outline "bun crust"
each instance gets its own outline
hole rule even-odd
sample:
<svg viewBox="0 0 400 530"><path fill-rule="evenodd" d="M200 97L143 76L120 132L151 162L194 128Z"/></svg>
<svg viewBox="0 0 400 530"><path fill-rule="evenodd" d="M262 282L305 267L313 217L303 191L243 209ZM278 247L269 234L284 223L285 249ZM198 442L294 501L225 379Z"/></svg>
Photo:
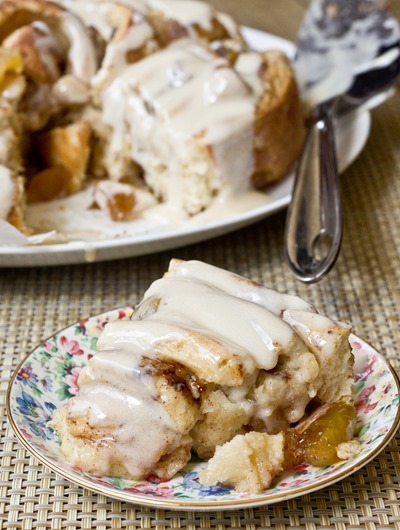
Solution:
<svg viewBox="0 0 400 530"><path fill-rule="evenodd" d="M254 146L255 158L255 170L251 178L253 184L258 190L278 181L289 172L299 155L303 144L305 131L304 124L304 114L297 86L288 58L279 51L267 51L262 55L266 66L263 75L265 86L264 92L258 104L255 120L255 142Z"/></svg>

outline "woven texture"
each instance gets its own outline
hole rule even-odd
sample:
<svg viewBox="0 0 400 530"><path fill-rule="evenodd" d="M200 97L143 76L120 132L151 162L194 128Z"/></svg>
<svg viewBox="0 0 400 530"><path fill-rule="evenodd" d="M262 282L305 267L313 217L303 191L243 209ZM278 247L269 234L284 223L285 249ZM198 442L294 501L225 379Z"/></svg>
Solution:
<svg viewBox="0 0 400 530"><path fill-rule="evenodd" d="M208 513L171 511L137 507L96 494L76 486L42 466L18 444L6 417L5 402L8 382L16 365L43 339L77 320L115 307L138 302L149 284L163 273L171 257L202 260L226 268L280 290L298 294L310 300L323 312L352 322L354 331L389 359L395 369L400 369L400 229L400 92L372 114L372 129L368 144L361 155L342 177L345 223L342 251L334 270L319 284L304 285L296 281L283 263L283 242L284 212L227 236L174 251L127 260L78 266L30 269L0 269L0 529L136 529L141 528L207 530L271 528L281 529L336 529L340 530L400 528L400 437L398 433L380 455L362 469L334 485L292 500L254 509Z"/></svg>

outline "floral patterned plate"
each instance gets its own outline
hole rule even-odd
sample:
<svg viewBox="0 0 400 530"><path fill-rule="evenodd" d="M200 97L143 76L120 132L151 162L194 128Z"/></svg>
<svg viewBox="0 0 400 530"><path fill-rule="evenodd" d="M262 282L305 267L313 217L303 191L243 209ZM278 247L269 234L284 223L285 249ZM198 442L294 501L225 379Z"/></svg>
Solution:
<svg viewBox="0 0 400 530"><path fill-rule="evenodd" d="M370 346L352 334L351 341L356 360L355 367L356 406L358 414L357 432L362 444L362 451L356 458L324 468L303 465L284 473L275 480L269 489L260 494L238 493L226 487L205 487L200 485L197 479L198 472L205 464L198 459L193 459L178 476L166 483L154 480L136 481L90 474L69 466L62 455L58 437L48 425L54 411L78 392L77 378L81 369L96 350L97 339L105 323L117 319L128 319L134 310L130 306L84 320L59 332L35 349L18 367L10 383L7 398L8 415L16 435L24 446L45 465L76 484L112 497L138 504L176 509L197 510L234 509L277 502L326 487L354 472L371 460L385 447L396 431L399 423L399 382L395 373L383 357Z"/></svg>

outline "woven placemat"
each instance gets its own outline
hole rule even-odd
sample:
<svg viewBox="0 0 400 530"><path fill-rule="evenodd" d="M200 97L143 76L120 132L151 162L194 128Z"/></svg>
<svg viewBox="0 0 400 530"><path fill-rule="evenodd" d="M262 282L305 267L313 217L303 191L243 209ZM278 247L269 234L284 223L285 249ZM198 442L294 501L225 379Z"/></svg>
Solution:
<svg viewBox="0 0 400 530"><path fill-rule="evenodd" d="M28 269L0 269L0 430L0 529L62 529L95 528L99 530L149 528L165 529L180 528L206 530L269 528L286 529L379 529L400 528L400 439L398 434L380 455L359 471L330 487L292 500L254 509L210 513L169 511L133 506L77 487L44 467L25 451L16 439L6 417L5 402L8 383L16 364L42 340L58 330L83 318L112 308L138 302L149 284L163 273L171 257L202 260L226 268L280 290L298 294L312 301L322 312L352 322L355 333L370 343L389 359L396 369L400 369L400 270L399 263L400 241L400 93L373 112L371 135L365 150L342 177L344 203L345 227L342 251L334 270L319 284L305 285L295 280L283 263L283 230L285 214L281 212L252 226L224 237L170 252L113 262L63 267Z"/></svg>

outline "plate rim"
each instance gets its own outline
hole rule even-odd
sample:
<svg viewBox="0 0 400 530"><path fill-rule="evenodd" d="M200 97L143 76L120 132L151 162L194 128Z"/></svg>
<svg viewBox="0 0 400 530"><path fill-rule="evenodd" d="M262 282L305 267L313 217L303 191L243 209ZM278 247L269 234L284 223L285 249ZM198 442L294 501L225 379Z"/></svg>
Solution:
<svg viewBox="0 0 400 530"><path fill-rule="evenodd" d="M333 485L362 468L377 456L390 442L397 432L400 422L400 399L398 399L396 414L392 424L389 430L376 448L372 450L352 466L338 471L337 475L320 479L315 483L297 487L286 494L277 492L265 495L260 494L258 498L253 497L231 500L220 500L214 497L207 502L149 497L139 494L117 490L110 486L93 483L89 478L77 477L75 472L61 468L49 458L44 455L37 449L31 445L29 440L24 436L14 418L11 405L14 384L20 370L31 356L46 342L78 324L79 322L105 315L121 310L132 309L134 306L123 306L81 319L77 322L64 327L40 342L17 365L8 384L6 395L6 410L8 420L18 440L26 450L45 466L76 485L96 493L103 494L111 498L120 500L141 506L145 506L175 510L200 511L207 511L248 508L276 503L298 497L307 493L312 493L321 489L326 485ZM371 344L353 333L351 332L349 340L358 342L372 350L379 359L390 372L397 391L397 396L400 398L400 378L390 361Z"/></svg>
<svg viewBox="0 0 400 530"><path fill-rule="evenodd" d="M195 225L188 227L168 227L157 232L143 233L136 235L101 238L92 241L74 240L65 243L36 245L32 246L14 246L0 245L0 268L13 267L34 267L79 264L112 260L123 258L143 256L162 251L172 250L190 244L199 243L232 232L268 217L286 208L290 202L292 183L294 176L292 171L265 194L266 201L262 205L239 213L224 219L216 219L201 225ZM244 36L248 40L266 38L276 44L279 49L283 49L289 56L293 54L295 48L291 41L263 30L246 26L241 26ZM365 137L362 145L341 169L341 173L348 168L361 153L369 137L371 125L371 112L364 108L358 115L358 119L362 119ZM270 194L280 186L284 187L277 198L269 198ZM117 248L121 250L118 256L114 253ZM289 192L284 188L289 186ZM141 248L147 246L151 248Z"/></svg>

